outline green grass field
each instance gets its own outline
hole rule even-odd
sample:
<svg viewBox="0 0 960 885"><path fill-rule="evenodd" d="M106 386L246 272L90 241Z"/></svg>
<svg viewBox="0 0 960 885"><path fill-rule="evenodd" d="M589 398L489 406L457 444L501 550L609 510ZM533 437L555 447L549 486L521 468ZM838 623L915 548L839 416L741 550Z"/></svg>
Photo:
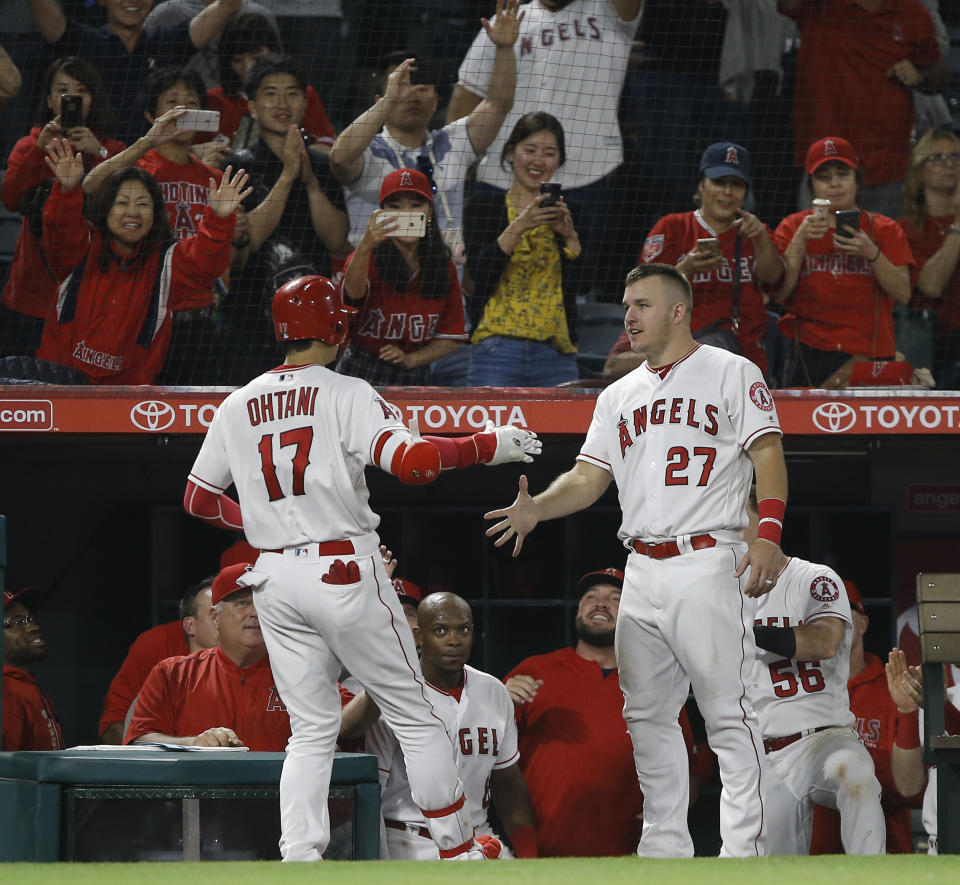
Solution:
<svg viewBox="0 0 960 885"><path fill-rule="evenodd" d="M960 858L913 855L860 858L840 856L738 860L703 858L688 860L640 860L635 858L557 859L456 864L396 862L328 862L321 865L266 862L211 863L65 864L0 864L0 879L13 885L54 885L58 883L101 885L170 885L190 882L205 885L300 885L331 878L339 885L470 885L493 882L499 885L635 885L640 882L657 885L861 885L960 885Z"/></svg>

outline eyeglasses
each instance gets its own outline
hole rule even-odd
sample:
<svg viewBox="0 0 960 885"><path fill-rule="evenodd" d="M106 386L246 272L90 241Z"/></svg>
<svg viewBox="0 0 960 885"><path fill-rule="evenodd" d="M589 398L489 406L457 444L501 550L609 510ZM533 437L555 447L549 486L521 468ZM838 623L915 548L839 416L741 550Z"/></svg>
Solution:
<svg viewBox="0 0 960 885"><path fill-rule="evenodd" d="M960 152L952 153L936 153L928 155L924 160L924 163L928 163L940 165L948 165L955 166L960 165Z"/></svg>
<svg viewBox="0 0 960 885"><path fill-rule="evenodd" d="M428 178L432 192L435 194L439 191L433 177L434 167L430 158L428 155L419 155L417 158L417 169Z"/></svg>
<svg viewBox="0 0 960 885"><path fill-rule="evenodd" d="M11 629L36 623L33 615L28 613L23 615L3 620L3 629Z"/></svg>

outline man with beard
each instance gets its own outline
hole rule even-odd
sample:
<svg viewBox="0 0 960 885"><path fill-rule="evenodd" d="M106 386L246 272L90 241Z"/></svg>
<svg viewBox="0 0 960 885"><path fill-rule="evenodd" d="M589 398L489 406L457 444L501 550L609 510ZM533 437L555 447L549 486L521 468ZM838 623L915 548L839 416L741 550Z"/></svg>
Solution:
<svg viewBox="0 0 960 885"><path fill-rule="evenodd" d="M520 767L532 798L539 856L611 856L631 854L635 850L642 824L643 796L636 781L632 745L622 716L623 702L614 651L615 630L624 575L619 569L608 568L587 573L576 584L580 599L575 622L577 645L523 660L504 679L514 703L519 736ZM691 804L695 797L697 776L708 773L713 764L708 754L701 754L691 776ZM689 752L696 752L685 709L679 717Z"/></svg>
<svg viewBox="0 0 960 885"><path fill-rule="evenodd" d="M39 687L30 671L33 664L46 659L46 642L32 614L42 595L37 587L28 587L16 592L4 591L3 632L3 702L2 737L0 747L3 751L30 750L59 750L65 747L62 731L52 701Z"/></svg>

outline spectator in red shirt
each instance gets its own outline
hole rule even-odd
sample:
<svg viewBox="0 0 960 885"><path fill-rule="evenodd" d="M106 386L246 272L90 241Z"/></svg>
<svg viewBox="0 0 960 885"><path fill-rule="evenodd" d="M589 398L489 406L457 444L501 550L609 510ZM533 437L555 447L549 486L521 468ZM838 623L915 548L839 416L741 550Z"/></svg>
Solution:
<svg viewBox="0 0 960 885"><path fill-rule="evenodd" d="M191 586L181 599L179 607L180 620L157 625L140 634L133 642L119 670L110 683L99 722L99 731L103 744L120 744L123 738L125 722L131 706L146 678L157 663L169 657L188 654L218 645L218 630L211 603L211 588L215 577L211 576Z"/></svg>
<svg viewBox="0 0 960 885"><path fill-rule="evenodd" d="M253 599L253 590L238 581L251 566L247 563L237 563L222 570L212 584L212 600L219 630L219 646L181 657L168 658L154 667L140 691L123 743L162 742L189 746L228 747L246 746L258 751L283 751L290 736L289 717L275 686Z"/></svg>
<svg viewBox="0 0 960 885"><path fill-rule="evenodd" d="M768 322L765 309L766 291L772 291L784 278L784 263L773 243L767 225L741 207L751 186L751 159L747 149L731 142L719 142L708 147L702 156L696 198L700 208L693 211L668 215L658 221L645 240L639 261L671 263L691 282L694 300L691 328L695 338L712 328L735 328L741 353L767 373L764 339ZM715 240L712 250L699 242L705 239ZM734 289L737 293L737 315L734 319Z"/></svg>
<svg viewBox="0 0 960 885"><path fill-rule="evenodd" d="M15 592L4 591L3 628L3 715L0 742L2 751L29 750L59 750L65 747L62 730L51 699L40 689L30 671L33 664L46 659L46 643L32 613L40 602L41 595L37 587L28 587Z"/></svg>
<svg viewBox="0 0 960 885"><path fill-rule="evenodd" d="M351 323L350 344L337 366L339 372L368 380L373 385L429 385L429 364L458 349L467 338L461 289L451 254L434 222L433 190L425 173L402 167L384 177L379 194L380 209L372 213L361 241L347 261L342 285L346 303L360 307ZM397 223L390 215L395 212L419 212L426 216L426 235L396 235Z"/></svg>
<svg viewBox="0 0 960 885"><path fill-rule="evenodd" d="M895 353L893 303L906 304L910 301L910 268L914 262L905 234L891 218L859 209L860 159L851 143L839 137L824 137L810 146L804 163L815 198L830 200L822 215L811 209L792 214L782 221L775 232L775 245L784 255L788 272L775 300L786 305L789 312L780 327L795 343L783 373L783 386L817 387L857 354L873 359L893 359ZM858 211L857 229L846 225L838 230L836 211Z"/></svg>
<svg viewBox="0 0 960 885"><path fill-rule="evenodd" d="M263 15L252 13L238 16L225 29L219 43L219 85L207 92L207 107L220 112L220 127L217 137L227 143L233 139L243 118L249 116L249 99L243 89L244 81L257 60L272 53L279 54L282 50L279 38L268 19ZM306 107L301 125L315 140L314 145L328 153L337 137L323 103L313 85L307 85L305 91ZM241 145L234 145L235 149L248 146L249 138Z"/></svg>
<svg viewBox="0 0 960 885"><path fill-rule="evenodd" d="M0 193L4 207L24 216L7 283L0 300L5 339L0 352L32 354L39 345L44 320L56 298L58 284L41 249L42 209L55 177L45 162L46 149L54 138L66 137L74 150L81 152L86 171L124 149L124 143L106 136L113 129L113 116L100 74L85 60L71 56L55 60L47 69L40 87L40 102L36 116L36 125L16 143L8 159ZM64 95L81 96L81 123L66 129L61 126L61 100Z"/></svg>
<svg viewBox="0 0 960 885"><path fill-rule="evenodd" d="M933 311L937 317L931 368L938 387L944 389L960 389L960 138L951 130L933 129L924 134L914 147L904 189L905 216L899 222L905 232L916 261L911 277L913 292L911 308L920 311Z"/></svg>
<svg viewBox="0 0 960 885"><path fill-rule="evenodd" d="M91 383L151 384L163 366L169 348L172 310L208 304L213 283L228 265L236 208L247 193L245 172L228 173L212 193L197 236L178 242L172 240L162 197L152 177L138 167L115 171L103 184L92 212L93 222L89 226L83 217L83 194L78 186L83 176L82 158L60 139L48 149L50 166L58 176L43 214L43 244L58 280L66 282L46 321L37 357L83 371Z"/></svg>

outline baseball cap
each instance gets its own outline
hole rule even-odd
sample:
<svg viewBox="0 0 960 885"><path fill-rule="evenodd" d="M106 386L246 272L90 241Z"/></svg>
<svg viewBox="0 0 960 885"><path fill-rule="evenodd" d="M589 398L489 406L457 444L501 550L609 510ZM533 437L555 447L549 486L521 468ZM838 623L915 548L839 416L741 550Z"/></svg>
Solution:
<svg viewBox="0 0 960 885"><path fill-rule="evenodd" d="M400 168L387 175L382 182L378 199L380 206L391 195L401 192L407 192L419 194L433 203L433 191L429 180L425 174L417 170L406 168Z"/></svg>
<svg viewBox="0 0 960 885"><path fill-rule="evenodd" d="M860 593L855 583L848 579L843 579L843 581L851 607L855 609L862 614L866 614Z"/></svg>
<svg viewBox="0 0 960 885"><path fill-rule="evenodd" d="M719 142L711 145L704 151L700 164L700 172L710 179L728 176L734 176L743 180L749 188L751 184L751 160L749 152L743 146L730 142Z"/></svg>
<svg viewBox="0 0 960 885"><path fill-rule="evenodd" d="M28 586L17 590L12 591L4 590L4 609L15 602L19 602L32 611L40 605L45 595L39 586Z"/></svg>
<svg viewBox="0 0 960 885"><path fill-rule="evenodd" d="M244 540L236 542L225 550L221 555L220 560L220 569L222 570L231 565L239 563L254 563L257 559L259 555L259 550L253 547Z"/></svg>
<svg viewBox="0 0 960 885"><path fill-rule="evenodd" d="M807 173L812 174L823 164L830 161L838 161L856 170L860 165L858 156L852 145L844 139L837 137L825 137L813 143L807 151L804 165Z"/></svg>
<svg viewBox="0 0 960 885"><path fill-rule="evenodd" d="M610 584L622 589L624 578L624 573L620 570L613 567L589 572L582 576L577 583L577 588L578 596L582 596L592 586L603 583Z"/></svg>
<svg viewBox="0 0 960 885"><path fill-rule="evenodd" d="M240 562L228 566L220 571L213 583L211 590L211 604L216 605L224 599L237 591L251 589L250 587L237 583L240 576L252 569L252 564L245 562Z"/></svg>
<svg viewBox="0 0 960 885"><path fill-rule="evenodd" d="M401 578L394 578L392 581L393 586L400 600L409 602L417 607L424 596L419 586L408 580Z"/></svg>

